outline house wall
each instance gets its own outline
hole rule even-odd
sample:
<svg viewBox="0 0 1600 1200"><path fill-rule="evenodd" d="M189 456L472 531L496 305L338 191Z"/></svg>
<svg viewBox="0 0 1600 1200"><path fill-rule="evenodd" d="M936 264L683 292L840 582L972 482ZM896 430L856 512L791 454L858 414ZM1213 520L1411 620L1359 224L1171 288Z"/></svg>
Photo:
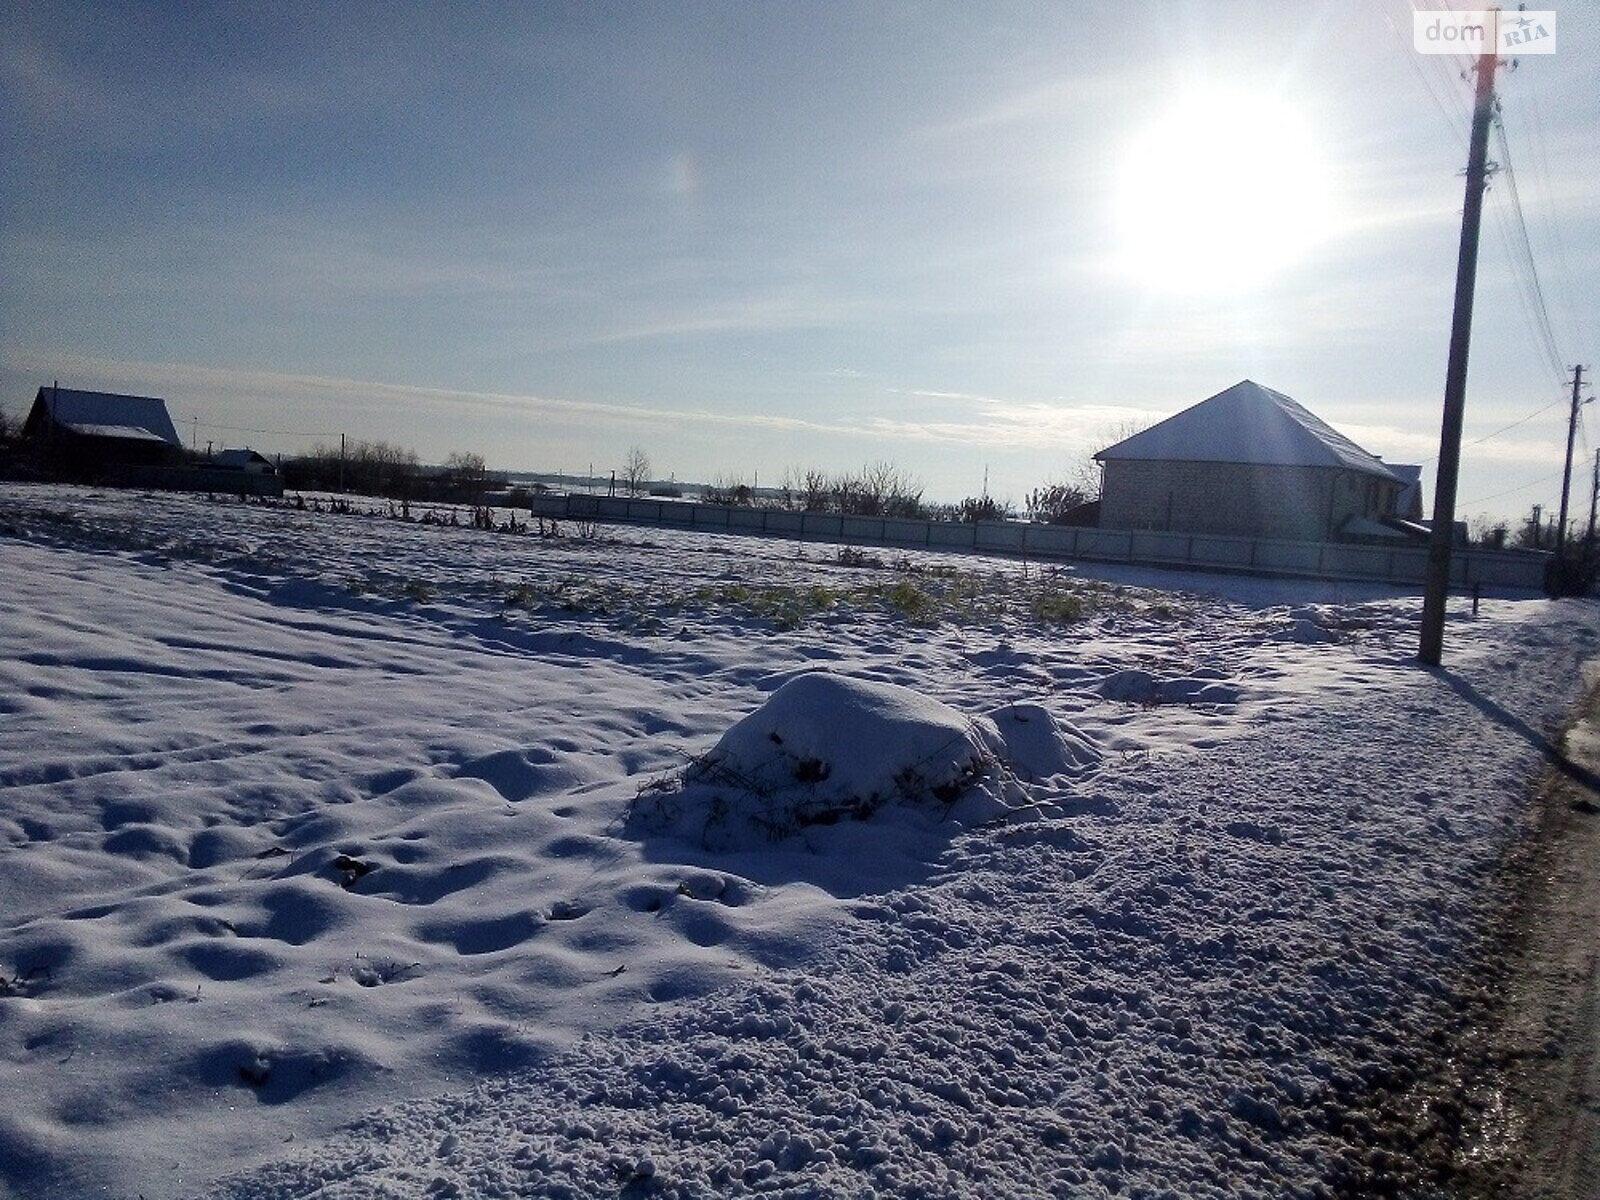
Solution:
<svg viewBox="0 0 1600 1200"><path fill-rule="evenodd" d="M1318 541L1329 539L1350 515L1375 517L1392 512L1398 485L1362 473L1333 468L1221 463L1111 459L1104 462L1100 523L1102 528L1159 531Z"/></svg>
<svg viewBox="0 0 1600 1200"><path fill-rule="evenodd" d="M159 466L173 461L179 454L178 449L160 441L86 436L47 423L39 427L41 432L25 440L37 465L50 472L66 478L88 482L100 480L119 467L130 465Z"/></svg>

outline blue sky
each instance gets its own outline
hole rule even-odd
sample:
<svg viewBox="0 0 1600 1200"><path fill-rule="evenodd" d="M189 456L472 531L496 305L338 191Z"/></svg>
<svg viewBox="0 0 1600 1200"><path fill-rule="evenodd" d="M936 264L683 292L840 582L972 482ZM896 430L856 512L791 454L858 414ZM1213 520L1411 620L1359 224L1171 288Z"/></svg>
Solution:
<svg viewBox="0 0 1600 1200"><path fill-rule="evenodd" d="M638 444L662 477L777 481L786 469L895 462L943 500L980 492L1019 499L1134 423L1150 423L1247 377L1287 393L1390 462L1430 461L1436 455L1471 95L1458 60L1416 55L1405 3L921 3L94 4L31 2L0 16L0 403L19 413L46 383L163 395L186 437L285 453L345 434L413 447L426 462L466 449L502 469L608 471ZM1600 363L1600 205L1592 183L1600 122L1600 13L1558 7L1559 54L1527 58L1500 88L1516 186L1556 344L1552 353L1528 316L1507 179L1491 188L1479 279L1460 511L1517 514L1557 499L1565 429L1561 367Z"/></svg>

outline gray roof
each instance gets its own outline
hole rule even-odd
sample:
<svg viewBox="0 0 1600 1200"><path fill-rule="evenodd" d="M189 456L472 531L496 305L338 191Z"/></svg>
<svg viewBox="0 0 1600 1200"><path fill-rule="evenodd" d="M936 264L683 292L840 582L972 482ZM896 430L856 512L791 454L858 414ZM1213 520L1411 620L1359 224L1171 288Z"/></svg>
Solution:
<svg viewBox="0 0 1600 1200"><path fill-rule="evenodd" d="M1261 465L1335 467L1392 478L1397 476L1385 463L1336 431L1290 397L1246 379L1144 431L1095 454L1097 460L1199 461Z"/></svg>
<svg viewBox="0 0 1600 1200"><path fill-rule="evenodd" d="M63 388L41 387L36 398L36 406L42 403L58 425L87 436L159 441L181 448L181 441L162 399L156 398L84 391Z"/></svg>
<svg viewBox="0 0 1600 1200"><path fill-rule="evenodd" d="M212 462L218 466L231 469L242 469L260 465L271 466L270 460L252 449L245 448L219 450L212 457Z"/></svg>

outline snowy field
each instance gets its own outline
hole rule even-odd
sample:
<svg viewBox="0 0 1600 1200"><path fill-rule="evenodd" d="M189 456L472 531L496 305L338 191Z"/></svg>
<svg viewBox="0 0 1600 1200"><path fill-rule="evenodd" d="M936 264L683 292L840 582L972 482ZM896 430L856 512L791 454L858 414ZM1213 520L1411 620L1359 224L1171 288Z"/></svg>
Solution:
<svg viewBox="0 0 1600 1200"><path fill-rule="evenodd" d="M1600 651L1595 605L1524 597L1452 602L1444 671L1414 664L1419 598L1386 588L1087 569L622 527L497 533L438 522L190 497L0 484L0 1187L25 1197L934 1196L1312 1197L1374 1189L1393 1170L1350 1117L1413 1086L1474 987L1456 971L1494 897L1483 884L1528 815L1527 784Z"/></svg>

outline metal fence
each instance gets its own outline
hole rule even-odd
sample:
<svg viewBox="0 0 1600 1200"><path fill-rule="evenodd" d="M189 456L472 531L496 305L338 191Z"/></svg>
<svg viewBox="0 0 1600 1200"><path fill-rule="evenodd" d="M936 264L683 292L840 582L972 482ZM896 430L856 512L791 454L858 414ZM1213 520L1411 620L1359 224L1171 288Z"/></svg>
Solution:
<svg viewBox="0 0 1600 1200"><path fill-rule="evenodd" d="M1011 521L949 522L857 516L669 500L570 493L534 497L531 513L548 518L638 523L705 531L764 535L833 543L989 553L1030 557L1223 571L1268 576L1343 579L1420 585L1424 581L1427 546L1404 541L1395 545L1297 541L1151 531L1108 530ZM1458 586L1542 590L1551 555L1545 552L1462 548L1452 555L1452 583Z"/></svg>

